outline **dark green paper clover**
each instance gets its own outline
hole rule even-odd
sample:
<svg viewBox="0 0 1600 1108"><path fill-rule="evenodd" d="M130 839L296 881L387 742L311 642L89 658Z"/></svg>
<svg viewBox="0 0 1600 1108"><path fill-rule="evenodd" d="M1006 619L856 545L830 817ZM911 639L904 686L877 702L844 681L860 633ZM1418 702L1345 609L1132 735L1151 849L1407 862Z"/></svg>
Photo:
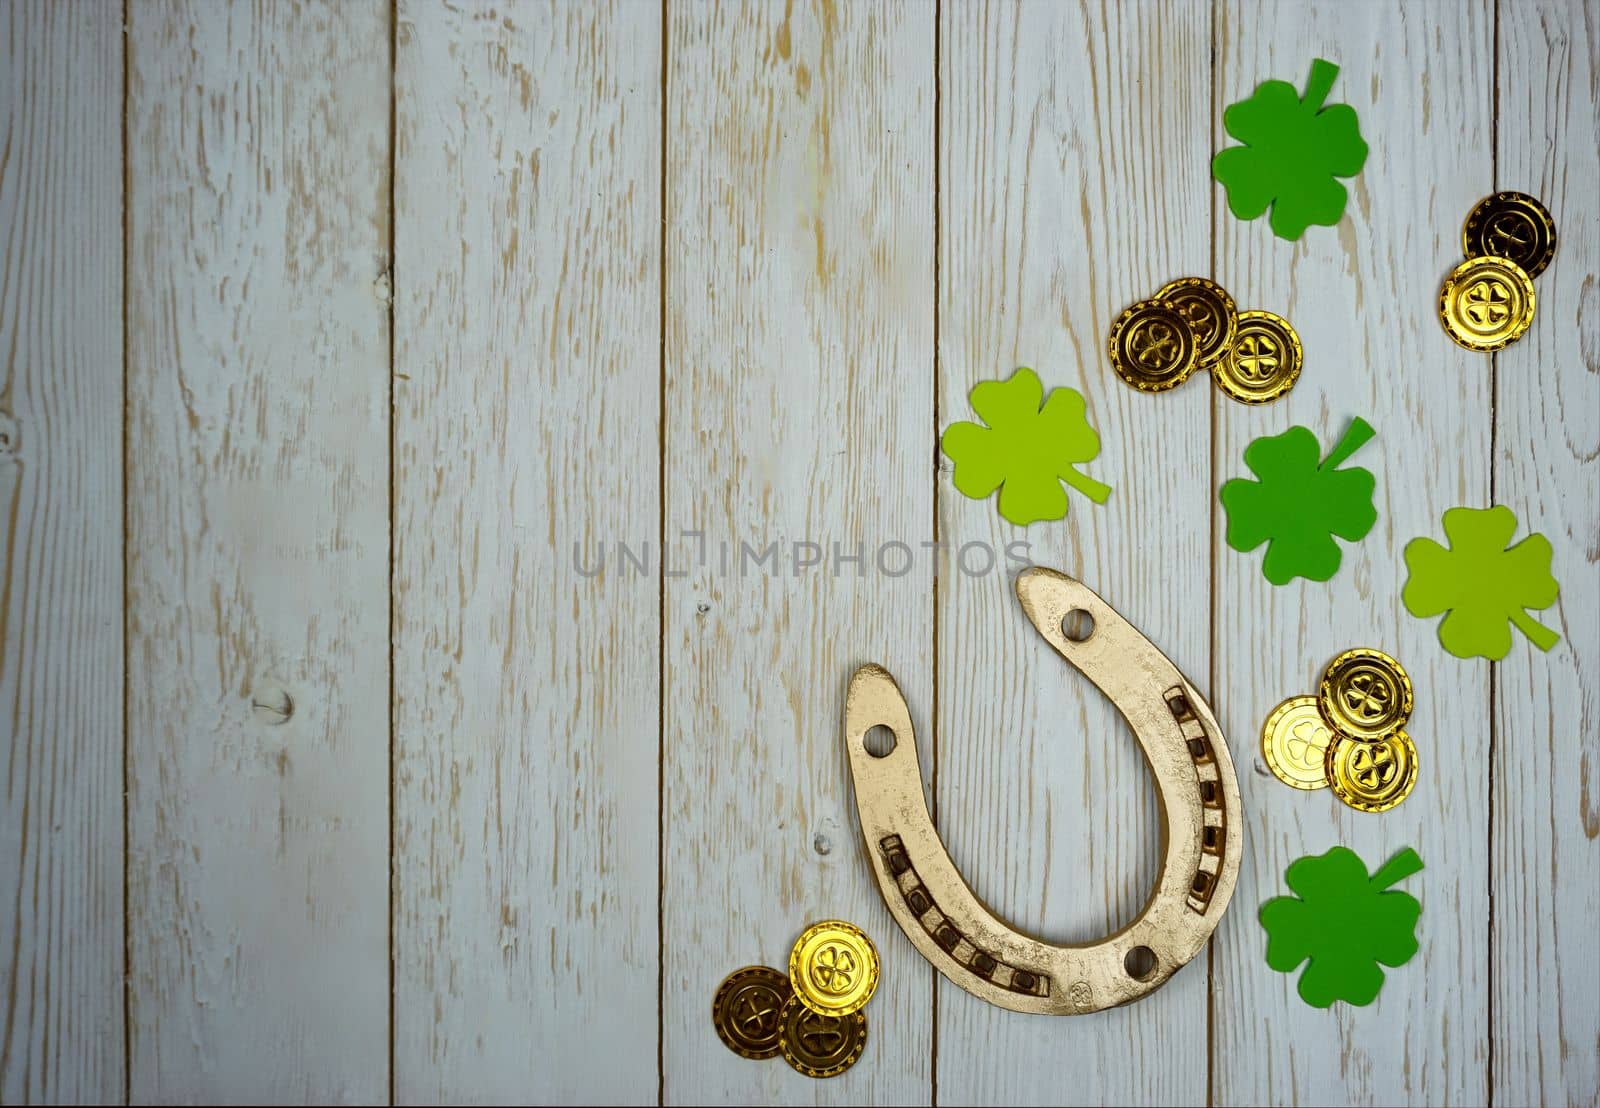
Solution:
<svg viewBox="0 0 1600 1108"><path fill-rule="evenodd" d="M1552 546L1544 534L1532 533L1513 545L1511 541L1518 525L1514 512L1502 505L1485 509L1453 508L1445 512L1442 521L1449 549L1426 537L1414 539L1403 550L1408 573L1401 600L1413 615L1426 618L1448 611L1437 632L1443 648L1456 657L1503 659L1512 647L1511 625L1516 626L1539 650L1550 651L1561 638L1558 633L1533 619L1525 609L1546 609L1555 603L1560 589L1551 572Z"/></svg>
<svg viewBox="0 0 1600 1108"><path fill-rule="evenodd" d="M1271 206L1270 228L1276 235L1290 241L1298 240L1309 225L1335 225L1342 216L1349 195L1336 177L1352 177L1361 171L1368 154L1354 109L1345 103L1322 107L1340 67L1318 58L1313 62L1303 98L1287 82L1271 80L1261 83L1250 98L1230 105L1223 114L1226 132L1247 145L1221 150L1212 161L1213 177L1226 187L1230 211L1241 220L1255 220Z"/></svg>
<svg viewBox="0 0 1600 1108"><path fill-rule="evenodd" d="M1336 846L1321 856L1303 856L1288 867L1284 879L1295 896L1273 898L1262 905L1258 916L1268 935L1266 960L1270 968L1287 974L1310 959L1298 982L1299 995L1312 1007L1329 1008L1336 999L1361 1007L1374 1001L1386 977L1378 964L1395 968L1409 961L1419 950L1415 930L1422 906L1412 895L1388 888L1421 870L1424 864L1412 848L1402 849L1369 879L1366 866L1352 850Z"/></svg>
<svg viewBox="0 0 1600 1108"><path fill-rule="evenodd" d="M1320 446L1313 432L1297 425L1283 434L1255 439L1244 451L1244 462L1260 481L1235 478L1223 484L1218 496L1228 515L1227 543L1243 553L1269 542L1262 567L1265 578L1275 585L1284 585L1297 576L1314 581L1329 581L1341 563L1341 551L1333 536L1354 542L1366 536L1377 520L1373 499L1375 479L1371 472L1358 466L1340 470L1338 466L1376 434L1372 427L1358 416L1326 460L1319 460Z"/></svg>

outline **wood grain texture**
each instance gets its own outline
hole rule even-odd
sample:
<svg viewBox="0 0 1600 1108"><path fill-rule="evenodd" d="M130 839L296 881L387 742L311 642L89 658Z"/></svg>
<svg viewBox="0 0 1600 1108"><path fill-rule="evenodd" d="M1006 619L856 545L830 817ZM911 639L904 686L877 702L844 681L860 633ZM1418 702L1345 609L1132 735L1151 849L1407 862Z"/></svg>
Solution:
<svg viewBox="0 0 1600 1108"><path fill-rule="evenodd" d="M1493 666L1495 745L1492 767L1492 1075L1494 1104L1600 1104L1600 992L1592 945L1600 906L1600 57L1600 15L1594 5L1562 0L1501 5L1496 188L1530 192L1549 206L1558 225L1558 248L1552 265L1536 279L1537 315L1526 337L1498 355L1493 500L1512 507L1526 531L1542 532L1552 543L1561 596L1559 608L1534 614L1563 637L1548 655L1518 637L1508 658Z"/></svg>
<svg viewBox="0 0 1600 1108"><path fill-rule="evenodd" d="M921 1102L930 1098L931 970L893 925L864 862L841 733L844 688L857 665L879 661L898 677L920 725L931 707L932 581L922 542L931 540L934 32L927 7L911 4L837 5L821 3L669 6L665 532L676 558L665 596L664 1094L668 1102ZM745 963L784 966L793 941L809 922L834 916L861 924L879 945L884 965L863 1062L841 1078L814 1082L777 1061L759 1065L738 1058L717 1041L707 1013L719 980ZM763 567L740 560L742 542L759 552L779 544ZM706 563L699 564L683 530L705 533ZM880 570L877 551L891 541L909 545L914 563L893 547ZM932 764L928 733L919 731L925 769Z"/></svg>
<svg viewBox="0 0 1600 1108"><path fill-rule="evenodd" d="M1014 563L978 576L979 550L1019 543L1024 560L1077 575L1152 640L1204 691L1208 683L1209 472L1210 389L1204 378L1159 397L1137 393L1114 376L1104 349L1115 315L1173 278L1210 272L1207 180L1210 10L1200 2L1149 4L944 5L942 28L942 135L939 419L942 425L975 418L967 397L972 385L1030 365L1047 388L1066 386L1084 393L1103 448L1083 469L1114 488L1104 508L1073 493L1067 519L1019 529L999 517L994 500L967 500L949 484L950 461L941 457L939 536L957 552L939 587L939 820L946 845L974 891L1017 927L1051 940L1084 943L1112 933L1137 916L1157 877L1162 832L1150 772L1124 719L1087 679L1063 663L1029 625L1013 595ZM1064 1021L1021 1016L983 1004L940 980L938 1087L943 1102L1200 1102L1206 1095L1206 959L1204 954L1147 1002Z"/></svg>
<svg viewBox="0 0 1600 1108"><path fill-rule="evenodd" d="M1600 1103L1600 1018L1592 956L1600 872L1600 16L1587 0L1006 2L346 0L127 3L76 3L15 0L0 7L0 726L7 747L0 849L0 1102L650 1102L1551 1103ZM861 662L884 663L904 687L944 841L978 893L1014 924L1060 942L1095 938L1135 916L1155 878L1159 834L1148 774L1120 716L1028 628L1010 581L1024 561L1080 575L1208 691L1238 763L1247 821L1240 887L1211 951L1139 1005L1060 1022L998 1011L937 978L890 921L864 862L840 731L845 682ZM1266 964L1257 913L1293 859L1343 843L1375 867L1404 845L1421 852L1422 950L1367 1008L1314 1011ZM1271 77L1301 85L1314 56L1344 67L1330 99L1355 105L1373 151L1342 222L1289 244L1232 217L1208 170L1225 108ZM1263 718L1350 645L1393 651L1415 679L1421 782L1403 807L1374 817L1276 783L1258 754ZM1554 544L1562 641L1547 655L1520 641L1501 664L1453 659L1401 605L1403 547L1455 505L1505 504ZM865 1057L847 1076L824 1082L727 1052L707 1018L716 983L745 963L781 964L805 924L832 915L863 924L885 957ZM1216 496L1251 440L1304 423L1330 445L1359 414L1380 434L1351 461L1377 473L1379 522L1330 583L1267 584L1256 553L1232 551ZM1024 531L956 492L936 435L971 414L968 390L1023 365L1086 394L1112 499ZM1181 274L1207 275L1300 328L1306 374L1283 402L1245 409L1200 380L1154 398L1127 390L1106 365L1105 332L1121 307ZM1454 347L1433 311L1468 208L1495 187L1532 191L1553 209L1562 237L1528 337L1493 359Z"/></svg>
<svg viewBox="0 0 1600 1108"><path fill-rule="evenodd" d="M0 352L0 743L6 755L0 810L0 1103L121 1101L123 1093L123 778L122 345L121 127L123 48L119 7L26 2L0 6Z"/></svg>
<svg viewBox="0 0 1600 1108"><path fill-rule="evenodd" d="M1215 547L1217 700L1227 732L1236 737L1242 790L1250 821L1235 917L1216 946L1214 1092L1217 1103L1481 1103L1486 1099L1488 926L1488 664L1463 663L1442 652L1431 624L1414 619L1401 607L1402 546L1414 536L1436 533L1446 507L1488 502L1491 421L1490 360L1453 345L1436 319L1437 289L1460 257L1460 226L1468 210L1491 186L1492 14L1485 3L1450 7L1380 3L1320 7L1237 0L1218 8L1215 140L1229 146L1220 111L1272 77L1303 87L1312 57L1336 60L1343 68L1328 100L1354 106L1371 152L1337 227L1312 227L1296 245L1273 238L1265 219L1245 224L1229 214L1222 188L1215 190L1218 277L1244 306L1278 311L1296 325L1306 350L1303 377L1286 399L1255 409L1218 399L1215 481L1248 475L1240 455L1251 440L1302 423L1330 450L1355 415L1368 419L1379 436L1350 461L1376 474L1378 523L1362 543L1345 546L1342 566L1331 582L1270 586L1261 573L1262 552L1239 553L1225 545L1225 518L1219 513ZM1372 1007L1314 1010L1298 998L1295 974L1274 974L1264 962L1265 935L1255 917L1262 901L1285 892L1282 874L1291 860L1343 844L1375 869L1401 847L1414 846L1428 867L1405 886L1422 901L1421 954L1388 977ZM1354 646L1373 646L1399 658L1418 691L1409 731L1420 753L1419 783L1401 807L1377 816L1345 808L1329 791L1297 793L1271 777L1260 755L1260 727L1276 703L1312 691L1328 659Z"/></svg>
<svg viewBox="0 0 1600 1108"><path fill-rule="evenodd" d="M423 1L401 6L397 71L395 512L396 942L395 1093L400 1102L654 1102L657 1091L658 578L609 566L601 576L583 576L573 559L658 528L661 38L657 5L444 5Z"/></svg>
<svg viewBox="0 0 1600 1108"><path fill-rule="evenodd" d="M386 299L389 149L389 7L383 3L225 5L134 4L129 31L128 533L130 1089L134 1101L374 1101L388 1096L388 359Z"/></svg>

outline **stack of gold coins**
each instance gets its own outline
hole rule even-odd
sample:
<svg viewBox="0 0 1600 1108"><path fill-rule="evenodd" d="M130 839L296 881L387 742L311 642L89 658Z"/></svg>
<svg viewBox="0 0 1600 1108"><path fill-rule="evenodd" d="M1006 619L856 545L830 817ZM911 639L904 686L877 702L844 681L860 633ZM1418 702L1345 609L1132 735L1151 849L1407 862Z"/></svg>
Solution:
<svg viewBox="0 0 1600 1108"><path fill-rule="evenodd" d="M1364 812L1384 812L1398 805L1410 794L1416 782L1418 763L1417 751L1406 729L1415 702L1410 678L1395 658L1372 648L1356 648L1337 655L1324 671L1315 696L1297 696L1283 702L1269 715L1262 732L1263 755L1269 768L1282 782L1303 791L1330 787L1342 802Z"/></svg>
<svg viewBox="0 0 1600 1108"><path fill-rule="evenodd" d="M1113 324L1107 348L1114 370L1128 385L1145 392L1166 391L1182 383L1197 368L1209 371L1217 385L1231 398L1250 405L1273 401L1293 388L1303 367L1303 352L1298 335L1287 321L1274 313L1259 310L1237 311L1232 296L1218 284L1202 278L1183 277L1164 285L1153 298L1130 305Z"/></svg>
<svg viewBox="0 0 1600 1108"><path fill-rule="evenodd" d="M1446 332L1460 347L1488 353L1504 348L1524 335L1533 321L1536 299L1532 281L1549 265L1556 248L1555 225L1550 213L1536 198L1519 192L1501 192L1482 199L1467 216L1462 233L1465 260L1447 276L1439 295L1439 317Z"/></svg>
<svg viewBox="0 0 1600 1108"><path fill-rule="evenodd" d="M845 921L826 920L806 928L791 950L787 975L769 967L749 966L734 972L721 983L714 997L712 1015L719 1038L732 1050L746 1058L765 1059L781 1055L795 1070L814 1078L834 1077L854 1065L864 1050L868 1027L863 1009L876 990L881 966L875 946L861 929Z"/></svg>

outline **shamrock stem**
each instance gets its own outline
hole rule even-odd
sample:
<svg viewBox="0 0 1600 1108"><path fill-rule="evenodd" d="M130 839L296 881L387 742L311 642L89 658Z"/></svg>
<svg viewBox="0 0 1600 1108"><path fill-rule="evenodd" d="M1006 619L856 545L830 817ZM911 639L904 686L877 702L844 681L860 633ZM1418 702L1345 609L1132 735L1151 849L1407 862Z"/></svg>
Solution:
<svg viewBox="0 0 1600 1108"><path fill-rule="evenodd" d="M1319 58L1314 60L1302 101L1313 114L1320 111L1339 72L1339 65Z"/></svg>
<svg viewBox="0 0 1600 1108"><path fill-rule="evenodd" d="M1370 884L1374 890L1381 891L1418 872L1424 868L1420 857L1412 848L1406 847L1396 854L1372 876Z"/></svg>
<svg viewBox="0 0 1600 1108"><path fill-rule="evenodd" d="M1319 466L1318 469L1335 469L1375 436L1376 432L1363 418L1355 417L1338 444Z"/></svg>
<svg viewBox="0 0 1600 1108"><path fill-rule="evenodd" d="M1069 465L1060 476L1068 485L1098 504L1104 504L1112 491L1110 487L1083 474Z"/></svg>
<svg viewBox="0 0 1600 1108"><path fill-rule="evenodd" d="M1511 621L1539 650L1549 652L1560 640L1560 634L1534 620L1525 610L1518 608L1510 614Z"/></svg>

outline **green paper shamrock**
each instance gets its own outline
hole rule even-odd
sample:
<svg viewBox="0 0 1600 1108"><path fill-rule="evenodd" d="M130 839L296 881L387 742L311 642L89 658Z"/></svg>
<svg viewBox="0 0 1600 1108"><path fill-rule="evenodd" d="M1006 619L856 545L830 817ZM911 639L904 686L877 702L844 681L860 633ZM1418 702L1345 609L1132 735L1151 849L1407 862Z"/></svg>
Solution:
<svg viewBox="0 0 1600 1108"><path fill-rule="evenodd" d="M1352 177L1361 171L1368 153L1355 112L1347 103L1322 107L1340 67L1318 58L1313 62L1303 99L1288 82L1271 80L1261 83L1249 99L1229 105L1223 116L1227 133L1247 145L1221 150L1212 161L1213 177L1226 187L1230 211L1241 220L1257 219L1271 205L1270 227L1276 235L1290 241L1298 240L1310 224L1333 225L1339 221L1347 203L1347 190L1335 177Z"/></svg>
<svg viewBox="0 0 1600 1108"><path fill-rule="evenodd" d="M1351 850L1336 846L1321 856L1302 856L1288 867L1284 880L1295 895L1275 898L1263 904L1258 917L1269 935L1265 961L1275 971L1289 973L1310 958L1297 986L1300 996L1310 1006L1327 1009L1337 999L1361 1007L1373 1002L1386 977L1377 964L1398 968L1419 951L1414 930L1422 909L1418 901L1406 892L1384 890L1424 868L1421 859L1411 847L1401 850L1368 880L1366 864Z"/></svg>
<svg viewBox="0 0 1600 1108"><path fill-rule="evenodd" d="M1342 470L1337 467L1376 434L1372 427L1358 416L1329 456L1320 462L1318 438L1306 427L1294 426L1283 434L1255 439L1244 451L1244 462L1260 478L1258 482L1236 477L1223 485L1218 495L1228 515L1227 542L1235 549L1245 553L1270 540L1262 566L1267 581L1281 586L1298 576L1314 581L1328 581L1341 565L1341 551L1333 536L1357 542L1370 531L1378 517L1373 502L1375 479L1371 472L1358 466Z"/></svg>
<svg viewBox="0 0 1600 1108"><path fill-rule="evenodd" d="M1450 610L1438 629L1439 640L1448 652L1460 658L1480 656L1499 661L1507 655L1513 643L1507 621L1516 626L1539 650L1550 651L1561 637L1534 619L1524 609L1548 609L1557 600L1559 585L1551 573L1552 545L1543 535L1534 532L1513 546L1509 544L1518 524L1512 511L1501 505L1482 510L1460 507L1444 512L1443 527L1451 548L1447 549L1428 537L1409 541L1403 553L1409 574L1401 598L1410 613L1422 619Z"/></svg>
<svg viewBox="0 0 1600 1108"><path fill-rule="evenodd" d="M1083 395L1069 388L1054 388L1045 401L1040 381L1031 369L1023 367L1006 380L982 382L971 389L970 406L989 426L968 422L955 422L943 432L941 449L955 464L953 482L958 491L973 499L984 499L1000 487L999 512L1017 525L1063 518L1068 511L1068 497L1059 482L1063 481L1096 503L1105 503L1112 489L1076 470L1075 464L1092 460L1100 451L1100 438L1087 420Z"/></svg>

